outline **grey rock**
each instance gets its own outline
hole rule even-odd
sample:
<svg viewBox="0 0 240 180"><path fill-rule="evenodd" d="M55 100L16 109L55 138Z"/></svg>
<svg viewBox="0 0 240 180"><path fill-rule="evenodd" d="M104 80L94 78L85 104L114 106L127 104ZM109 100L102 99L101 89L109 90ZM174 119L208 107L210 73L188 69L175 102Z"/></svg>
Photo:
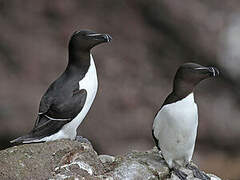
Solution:
<svg viewBox="0 0 240 180"><path fill-rule="evenodd" d="M0 179L3 180L8 179L12 180L23 179L35 179L64 180L78 179L93 180L157 180L161 179L178 180L178 177L171 173L160 153L156 148L145 152L133 151L121 156L98 155L89 143L81 143L77 141L65 140L60 140L51 142L34 144L28 144L9 148L0 152ZM187 180L193 180L194 178L191 170L181 167L181 170L188 175ZM210 174L211 180L222 180L219 178Z"/></svg>
<svg viewBox="0 0 240 180"><path fill-rule="evenodd" d="M99 158L102 163L113 163L115 161L115 157L114 156L106 155L99 155Z"/></svg>
<svg viewBox="0 0 240 180"><path fill-rule="evenodd" d="M158 178L154 175L153 174L149 168L148 170L148 167L143 164L142 164L137 161L133 160L132 161L126 160L128 161L124 161L121 163L114 169L113 174L114 179L131 180L146 179L156 179Z"/></svg>

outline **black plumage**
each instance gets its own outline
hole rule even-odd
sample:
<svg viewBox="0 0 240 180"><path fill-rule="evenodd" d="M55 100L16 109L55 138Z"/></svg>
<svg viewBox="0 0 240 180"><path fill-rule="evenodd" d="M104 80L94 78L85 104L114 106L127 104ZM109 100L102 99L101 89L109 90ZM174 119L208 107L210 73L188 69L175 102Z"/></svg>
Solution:
<svg viewBox="0 0 240 180"><path fill-rule="evenodd" d="M110 41L111 37L106 34L98 34L92 31L86 30L81 30L73 33L69 42L69 59L68 64L65 70L60 77L51 84L43 96L40 102L39 111L36 121L33 128L31 132L24 136L18 138L10 142L13 143L25 143L30 142L34 140L38 140L56 133L65 125L73 120L81 111L85 104L88 93L86 90L79 87L79 83L85 76L90 66L90 50L95 46L101 43Z"/></svg>

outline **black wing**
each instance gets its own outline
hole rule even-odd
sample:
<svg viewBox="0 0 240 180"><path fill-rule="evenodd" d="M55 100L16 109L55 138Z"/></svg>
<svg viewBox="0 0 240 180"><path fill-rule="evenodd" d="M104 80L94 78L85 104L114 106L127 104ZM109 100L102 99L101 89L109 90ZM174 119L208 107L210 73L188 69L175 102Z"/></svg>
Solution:
<svg viewBox="0 0 240 180"><path fill-rule="evenodd" d="M62 94L62 95L57 97L49 95L47 96L43 96L43 97L40 103L39 112L38 116L31 134L36 137L43 137L51 135L59 131L62 127L63 126L72 120L79 114L83 107L85 103L87 95L87 91L84 89L80 90L77 91L79 92L73 91L72 90L71 96Z"/></svg>
<svg viewBox="0 0 240 180"><path fill-rule="evenodd" d="M152 136L154 140L155 144L159 151L161 151L160 147L159 146L158 141L154 134L154 130L152 128Z"/></svg>

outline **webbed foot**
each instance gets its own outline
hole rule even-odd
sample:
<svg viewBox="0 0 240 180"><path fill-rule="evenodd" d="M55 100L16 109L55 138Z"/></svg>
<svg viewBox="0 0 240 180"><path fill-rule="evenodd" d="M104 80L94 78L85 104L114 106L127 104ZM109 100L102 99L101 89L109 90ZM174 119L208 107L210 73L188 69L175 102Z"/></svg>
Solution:
<svg viewBox="0 0 240 180"><path fill-rule="evenodd" d="M193 174L195 178L198 178L202 180L210 180L211 178L205 174L205 173L201 171L196 167L192 165L189 164L188 163L186 167L194 172L193 173Z"/></svg>
<svg viewBox="0 0 240 180"><path fill-rule="evenodd" d="M173 173L181 180L186 180L187 176L188 175L176 168L172 168Z"/></svg>

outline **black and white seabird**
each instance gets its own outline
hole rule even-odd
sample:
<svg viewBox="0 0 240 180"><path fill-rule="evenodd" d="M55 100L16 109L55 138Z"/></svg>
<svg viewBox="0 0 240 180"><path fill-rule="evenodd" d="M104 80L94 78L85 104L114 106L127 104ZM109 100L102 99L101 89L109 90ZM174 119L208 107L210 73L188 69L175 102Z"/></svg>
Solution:
<svg viewBox="0 0 240 180"><path fill-rule="evenodd" d="M177 71L174 79L172 92L168 95L160 109L156 115L153 124L152 134L156 144L159 150L161 150L163 156L170 169L172 169L177 176L181 179L185 179L187 175L176 168L183 166L187 166L193 170L194 176L201 179L211 179L206 175L197 169L189 164L193 154L197 132L198 120L198 110L197 105L194 100L194 96L193 91L195 86L201 81L210 77L219 75L218 69L214 67L205 67L198 64L192 63L186 63L181 65Z"/></svg>
<svg viewBox="0 0 240 180"><path fill-rule="evenodd" d="M65 70L58 79L55 80L49 87L43 96L40 102L39 111L35 124L31 132L23 136L11 141L11 143L31 143L36 142L51 141L64 138L69 139L75 139L77 134L76 130L83 120L88 112L93 102L97 92L98 84L97 75L94 61L90 51L93 47L101 43L110 42L111 38L108 34L101 34L88 30L75 31L70 39L68 47L69 53L69 57L68 64Z"/></svg>

